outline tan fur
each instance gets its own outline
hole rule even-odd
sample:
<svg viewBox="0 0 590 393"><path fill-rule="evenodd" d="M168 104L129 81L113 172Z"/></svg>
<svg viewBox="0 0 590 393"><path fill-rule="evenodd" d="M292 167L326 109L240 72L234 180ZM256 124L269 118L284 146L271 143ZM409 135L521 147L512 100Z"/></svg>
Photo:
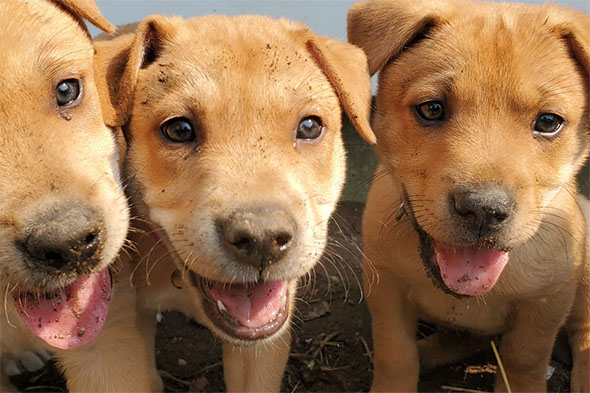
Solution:
<svg viewBox="0 0 590 393"><path fill-rule="evenodd" d="M210 16L185 20L152 15L139 24L135 35L103 37L96 44L98 66L110 91L109 102L117 109L108 120L115 126L123 126L129 147L125 168L130 180L128 192L140 218L134 224L137 230L149 232L150 236L135 235L140 255L134 280L138 288L138 298L144 313L146 339L153 341L155 312L160 309L177 309L200 320L224 340L224 366L228 391L278 391L288 355L290 336L288 322L272 336L251 344L223 333L204 313L201 293L188 279L188 270L208 279L223 282L250 282L258 280L259 273L240 264L217 244L216 217L247 205L280 206L288 210L297 221L298 239L286 258L264 270L263 280L289 280L289 313L292 311L298 279L310 271L325 248L327 224L340 194L345 172L345 154L340 133L342 108L350 117L363 137L371 143L375 140L369 125L370 86L364 54L352 45L317 36L301 24L261 17L246 16L238 17ZM174 144L164 139L159 126L174 116L184 116L197 126L197 141L190 144ZM301 118L310 115L320 116L326 128L325 134L314 144L295 140L295 130ZM177 269L184 273L182 288L172 287L171 277ZM153 372L154 386L161 386L157 374Z"/></svg>
<svg viewBox="0 0 590 393"><path fill-rule="evenodd" d="M3 0L0 4L0 48L3 58L0 97L0 244L1 346L3 359L19 354L23 349L52 351L64 370L70 392L105 392L146 391L149 387L146 352L141 336L135 325L135 298L131 292L127 280L114 282L115 300L110 303L110 318L97 338L88 344L72 350L61 350L53 348L31 333L16 312L13 296L22 292L52 291L65 283L48 281L45 289L37 287L31 277L33 272L16 246L23 239L22 224L53 203L84 203L99 213L104 223L102 257L95 270L102 270L114 261L125 238L129 221L128 209L120 183L115 140L111 131L104 123L93 75L93 46L82 18L109 32L113 27L100 14L92 0L32 1ZM83 95L79 104L65 109L58 107L54 93L56 83L69 78L79 78L83 84ZM2 371L1 392L14 390Z"/></svg>
<svg viewBox="0 0 590 393"><path fill-rule="evenodd" d="M590 146L588 88L590 65L590 16L554 5L537 6L459 1L377 0L354 4L348 15L349 40L366 50L371 73L380 72L374 127L381 164L367 202L363 227L366 278L365 283L372 317L375 348L373 391L413 391L417 389L419 362L431 366L458 359L482 344L478 336L502 335L500 354L513 391L546 391L544 374L558 329L564 324L570 335L574 361L571 382L572 392L590 391L590 260L584 248L586 228L582 211L588 212L587 201L576 202L576 174L587 157ZM438 289L426 274L418 251L419 239L407 211L411 208L419 226L436 240L450 244L465 244L465 231L453 221L448 208L450 191L457 187L474 187L487 184L499 184L510 192L516 203L513 216L498 243L511 250L509 262L493 289L485 295L459 299ZM439 335L416 344L415 335L418 317L476 334L460 345ZM533 136L532 125L538 113L558 111L568 121L561 134L552 141ZM434 127L423 126L414 111L414 106L427 100L442 100L446 103L449 119ZM501 378L496 379L495 391L506 390ZM397 221L401 201L406 213Z"/></svg>

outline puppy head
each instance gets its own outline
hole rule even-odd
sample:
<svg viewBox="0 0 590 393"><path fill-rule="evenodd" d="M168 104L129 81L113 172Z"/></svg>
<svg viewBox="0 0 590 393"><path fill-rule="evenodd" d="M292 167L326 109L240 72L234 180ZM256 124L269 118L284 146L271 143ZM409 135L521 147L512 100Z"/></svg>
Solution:
<svg viewBox="0 0 590 393"><path fill-rule="evenodd" d="M122 36L114 41L95 44L100 58L104 55L114 60L104 66L120 78L112 92L112 101L121 108L128 143L127 170L133 177L130 188L134 201L151 221L164 229L172 247L176 249L200 294L199 307L204 307L210 328L224 338L238 342L269 337L287 325L297 279L308 272L320 257L326 243L327 224L340 194L345 172L345 155L340 132L342 107L368 141L374 139L368 121L370 86L363 51L350 45L316 36L302 25L280 20L249 16L234 18L215 16L186 20L154 16L138 25L135 37Z"/></svg>
<svg viewBox="0 0 590 393"><path fill-rule="evenodd" d="M110 129L104 124L93 76L93 48L88 32L80 26L81 18L87 18L101 28L111 28L96 11L93 1L62 1L55 3L48 1L20 2L0 2L0 40L3 54L0 99L0 264L3 297L14 297L17 310L33 331L51 344L62 348L75 346L89 340L97 330L93 324L84 335L64 331L67 327L84 325L86 320L106 317L108 302L90 296L110 291L110 279L107 267L114 259L125 238L128 224L127 205L119 183L116 144ZM82 300L80 291L93 298L99 311L78 308L78 323L71 314L70 301ZM52 327L60 317L61 328L57 330ZM69 301L63 300L67 291Z"/></svg>
<svg viewBox="0 0 590 393"><path fill-rule="evenodd" d="M551 236L554 230L542 224L548 217L568 214L556 208L558 198L571 198L575 191L575 175L587 157L590 144L588 102L590 18L586 15L555 6L534 6L446 1L377 1L356 3L349 12L349 39L367 52L371 74L380 71L375 127L378 155L404 192L403 203L421 237L423 258L436 277L455 293L471 295L486 293L492 287L508 259L508 251L537 235ZM465 267L470 259L479 261L476 268Z"/></svg>

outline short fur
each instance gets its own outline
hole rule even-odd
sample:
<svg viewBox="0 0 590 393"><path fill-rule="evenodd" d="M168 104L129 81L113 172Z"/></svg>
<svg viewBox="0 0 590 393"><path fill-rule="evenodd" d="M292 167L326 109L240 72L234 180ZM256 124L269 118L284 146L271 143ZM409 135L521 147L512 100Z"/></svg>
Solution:
<svg viewBox="0 0 590 393"><path fill-rule="evenodd" d="M428 367L452 361L471 353L477 343L489 345L489 341L477 337L502 334L500 353L512 391L546 391L544 374L558 329L565 324L573 351L572 392L590 391L590 262L584 244L589 242L582 212L589 212L588 202L577 194L575 175L587 159L590 146L589 118L590 16L555 5L536 6L445 0L378 0L357 3L350 10L348 20L349 41L366 50L371 73L380 72L374 124L380 165L368 199L363 226L367 298L371 310L375 348L373 391L417 391L419 362ZM419 250L419 234L449 244L470 245L476 242L449 212L449 194L455 187L473 188L496 183L508 191L516 203L511 219L491 247L510 250L510 258L496 285L486 294L473 298L453 296L440 290L440 278L425 272ZM418 318L476 334L473 338L459 343L439 335L416 342L415 336ZM532 125L538 113L557 110L567 122L561 134L552 140L532 135ZM414 106L429 100L442 100L447 104L448 119L435 126L426 126L418 120ZM507 389L498 376L495 391Z"/></svg>
<svg viewBox="0 0 590 393"><path fill-rule="evenodd" d="M127 204L119 179L117 144L112 132L104 123L93 75L93 52L92 41L82 19L86 19L105 31L112 31L114 27L103 18L92 0L31 1L3 0L0 4L0 50L2 54L2 74L0 78L0 230L1 315L0 320L2 357L16 356L23 350L48 350L54 353L65 374L69 392L85 392L146 391L149 387L147 356L140 333L134 327L134 297L128 289L128 282L114 284L117 301L111 302L110 317L97 338L88 344L72 350L59 350L51 347L29 331L15 309L14 296L22 292L37 293L50 292L73 281L71 277L57 279L35 270L21 247L27 222L56 204L67 205L80 203L90 207L101 216L103 224L101 258L93 271L99 271L113 263L126 236L129 218ZM77 105L64 109L58 107L54 93L57 83L67 78L76 78L82 81L82 99ZM8 392L14 389L2 370L1 391Z"/></svg>
<svg viewBox="0 0 590 393"><path fill-rule="evenodd" d="M97 58L106 85L110 87L111 124L123 127L129 148L124 169L129 179L128 193L141 219L134 223L137 228L152 233L149 237L136 237L141 257L134 279L145 318L146 337L153 343L155 312L161 309L178 309L200 320L224 340L224 371L228 391L278 391L288 355L290 336L288 322L272 336L253 343L228 336L203 313L203 298L193 279L198 276L225 283L264 280L289 280L290 314L293 306L298 279L309 272L321 255L326 244L327 225L341 191L345 173L345 154L340 132L342 107L366 141L375 141L369 123L370 84L364 53L352 45L317 36L300 23L251 16L231 17L215 16L187 19L151 16L139 24L135 33L96 42ZM287 257L260 273L239 263L219 245L215 218L248 205L279 206L297 220L298 233ZM185 116L197 127L197 141L187 144L176 144L166 140L160 130L161 124L173 116ZM326 128L324 136L312 143L295 140L295 131L301 118L310 115L320 116ZM160 385L159 376L154 372L154 386Z"/></svg>

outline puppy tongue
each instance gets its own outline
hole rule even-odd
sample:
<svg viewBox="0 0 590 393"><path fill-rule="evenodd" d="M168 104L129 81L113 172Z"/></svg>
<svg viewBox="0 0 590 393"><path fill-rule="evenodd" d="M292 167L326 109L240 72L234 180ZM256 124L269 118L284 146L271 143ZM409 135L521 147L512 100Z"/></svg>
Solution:
<svg viewBox="0 0 590 393"><path fill-rule="evenodd" d="M226 284L218 282L212 283L209 291L213 300L217 302L217 307L228 313L231 317L235 319L243 326L250 328L257 328L265 326L273 321L285 303L287 295L287 281L276 281L274 282L266 282L258 284Z"/></svg>
<svg viewBox="0 0 590 393"><path fill-rule="evenodd" d="M456 293L471 296L484 294L492 289L507 263L509 258L509 253L504 251L485 249L475 247L469 248L449 245L437 242L435 246L436 262L439 267L443 281L450 290Z"/></svg>
<svg viewBox="0 0 590 393"><path fill-rule="evenodd" d="M64 349L73 349L90 341L99 334L108 314L111 291L111 281L108 268L98 273L82 276L72 284L49 296L26 293L15 298L15 306L22 319L32 332L53 347Z"/></svg>

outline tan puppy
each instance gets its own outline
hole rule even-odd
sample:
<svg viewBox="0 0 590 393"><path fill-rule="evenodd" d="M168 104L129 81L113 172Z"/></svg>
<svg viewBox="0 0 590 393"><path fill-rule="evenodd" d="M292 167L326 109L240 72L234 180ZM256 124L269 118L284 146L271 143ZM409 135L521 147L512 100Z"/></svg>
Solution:
<svg viewBox="0 0 590 393"><path fill-rule="evenodd" d="M345 154L340 132L342 107L367 141L375 140L368 123L370 88L364 53L352 45L317 36L301 24L255 16L228 17L210 16L186 20L152 15L137 27L138 33L95 44L98 57L113 92L112 97L122 119L113 118L113 125L123 124L129 147L125 168L130 179L129 194L144 223L138 221L136 225L151 232L153 238L147 237L137 245L144 257L135 277L142 306L149 310L146 325L152 335L156 309L179 309L196 317L224 340L224 367L228 391L279 391L290 342L289 323L292 313L298 279L308 273L320 257L326 244L328 222L338 200L345 175Z"/></svg>
<svg viewBox="0 0 590 393"><path fill-rule="evenodd" d="M502 334L500 353L512 391L545 391L544 374L558 329L566 322L574 357L571 384L572 391L588 391L590 374L590 263L584 249L586 225L576 195L575 176L588 155L590 143L588 87L590 67L590 16L561 7L454 1L379 0L354 4L349 13L349 39L367 52L371 74L380 71L374 126L381 165L370 193L364 219L365 264L375 346L375 371L373 391L416 391L420 364L432 366L460 358L472 350L468 340L460 343L438 335L417 344L415 338L418 317L481 336ZM498 376L495 389L501 391L507 388Z"/></svg>
<svg viewBox="0 0 590 393"><path fill-rule="evenodd" d="M105 30L114 29L100 14L92 0L31 1L3 0L0 4L0 50L2 57L0 101L0 261L2 312L0 320L2 353L4 358L16 355L25 350L52 350L63 368L70 391L95 392L149 390L147 357L140 333L134 329L134 298L131 291L118 290L119 284L111 281L110 268L126 236L129 218L127 205L119 180L117 143L111 131L104 123L93 75L93 46L82 18ZM3 372L1 386L3 392L13 390ZM111 294L116 292L116 302L110 302Z"/></svg>

